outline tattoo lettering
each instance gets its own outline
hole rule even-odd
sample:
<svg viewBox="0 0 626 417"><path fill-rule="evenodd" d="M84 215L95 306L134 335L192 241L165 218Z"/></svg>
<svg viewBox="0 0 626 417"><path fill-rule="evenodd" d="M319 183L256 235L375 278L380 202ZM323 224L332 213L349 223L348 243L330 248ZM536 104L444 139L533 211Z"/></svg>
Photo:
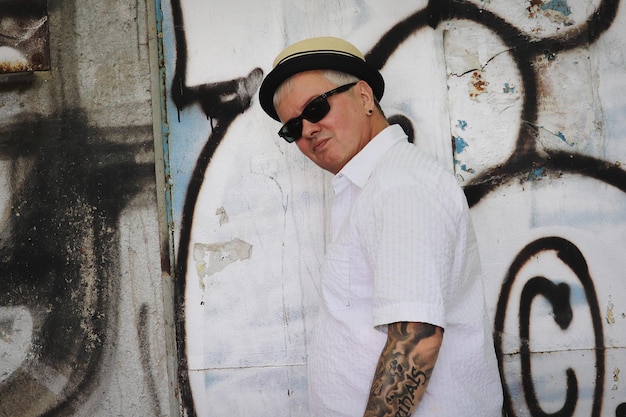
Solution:
<svg viewBox="0 0 626 417"><path fill-rule="evenodd" d="M420 328L418 332L409 332L404 324L389 329L390 336L382 352L375 374L365 416L390 417L409 417L413 413L423 394L436 360L436 351L434 356L421 353L418 345L425 340L428 346L428 340L438 332L433 327Z"/></svg>
<svg viewBox="0 0 626 417"><path fill-rule="evenodd" d="M398 408L394 415L396 417L409 417L415 403L416 392L420 386L425 385L427 377L425 373L412 367L411 371L404 374L390 370L390 374L395 376L396 383L394 390L388 393L385 397L385 401L393 408ZM402 372L401 366L398 370Z"/></svg>

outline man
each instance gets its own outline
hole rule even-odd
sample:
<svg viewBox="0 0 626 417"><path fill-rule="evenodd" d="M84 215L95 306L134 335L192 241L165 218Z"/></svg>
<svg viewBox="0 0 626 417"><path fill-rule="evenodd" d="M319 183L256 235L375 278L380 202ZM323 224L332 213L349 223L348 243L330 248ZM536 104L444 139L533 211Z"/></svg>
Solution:
<svg viewBox="0 0 626 417"><path fill-rule="evenodd" d="M273 69L264 80L260 90L260 103L266 113L284 124L278 134L295 145L314 163L333 174L332 239L328 246L322 279L322 306L318 327L309 350L310 404L314 417L397 416L454 416L489 417L502 415L502 392L491 332L486 317L478 254L466 200L454 177L410 144L400 126L389 125L378 103L384 92L384 81L379 72L370 66L356 47L341 39L325 37L304 40L289 47L276 58Z"/></svg>

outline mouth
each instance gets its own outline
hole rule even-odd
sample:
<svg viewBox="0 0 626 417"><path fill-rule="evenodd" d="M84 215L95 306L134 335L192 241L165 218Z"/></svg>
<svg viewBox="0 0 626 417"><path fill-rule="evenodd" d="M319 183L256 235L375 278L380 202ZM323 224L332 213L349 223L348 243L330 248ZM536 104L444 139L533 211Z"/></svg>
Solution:
<svg viewBox="0 0 626 417"><path fill-rule="evenodd" d="M323 149L323 148L330 139L328 138L324 139L318 139L318 140L314 142L312 149L312 150L314 153L319 151Z"/></svg>

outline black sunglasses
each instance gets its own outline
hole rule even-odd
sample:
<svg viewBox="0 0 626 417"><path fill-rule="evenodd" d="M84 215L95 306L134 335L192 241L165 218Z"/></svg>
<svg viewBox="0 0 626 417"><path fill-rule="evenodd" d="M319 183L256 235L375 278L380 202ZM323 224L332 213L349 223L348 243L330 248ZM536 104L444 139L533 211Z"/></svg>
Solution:
<svg viewBox="0 0 626 417"><path fill-rule="evenodd" d="M291 119L284 124L277 134L291 144L302 136L303 119L313 123L319 122L321 120L330 112L330 105L327 99L334 94L343 92L348 90L356 84L356 82L343 85L322 94L314 99L305 106L300 116Z"/></svg>

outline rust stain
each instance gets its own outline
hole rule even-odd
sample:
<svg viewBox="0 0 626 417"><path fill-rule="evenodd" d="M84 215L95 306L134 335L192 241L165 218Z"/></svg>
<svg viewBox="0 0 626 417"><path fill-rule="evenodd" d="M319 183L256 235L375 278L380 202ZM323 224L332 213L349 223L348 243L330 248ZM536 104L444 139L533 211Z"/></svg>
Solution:
<svg viewBox="0 0 626 417"><path fill-rule="evenodd" d="M488 82L483 79L481 71L474 71L471 78L469 82L469 92L470 98L475 100L480 94L487 92L486 86L488 86Z"/></svg>
<svg viewBox="0 0 626 417"><path fill-rule="evenodd" d="M10 47L4 46L0 46L0 73L11 73L18 72L31 71L32 67L22 53L15 49Z"/></svg>
<svg viewBox="0 0 626 417"><path fill-rule="evenodd" d="M19 2L21 6L10 5L2 9L0 29L0 37L3 41L0 47L0 74L40 71L50 70L49 29L46 1L27 1Z"/></svg>
<svg viewBox="0 0 626 417"><path fill-rule="evenodd" d="M530 0L530 5L527 9L529 13L528 18L533 19L536 17L537 13L540 9L542 2L542 0Z"/></svg>
<svg viewBox="0 0 626 417"><path fill-rule="evenodd" d="M16 62L18 63L2 62L0 64L0 73L6 73L25 72L32 71L32 68L26 63Z"/></svg>

